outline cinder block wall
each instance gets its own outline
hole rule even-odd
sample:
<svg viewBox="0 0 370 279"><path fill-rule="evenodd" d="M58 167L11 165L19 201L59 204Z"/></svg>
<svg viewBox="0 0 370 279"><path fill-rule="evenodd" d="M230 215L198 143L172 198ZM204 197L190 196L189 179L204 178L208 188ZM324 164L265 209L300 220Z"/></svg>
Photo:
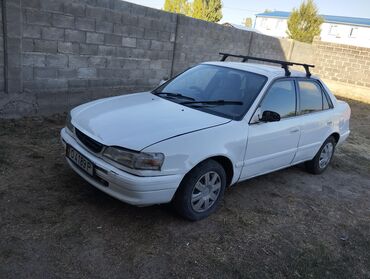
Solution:
<svg viewBox="0 0 370 279"><path fill-rule="evenodd" d="M252 33L200 20L195 19L181 15L178 15L176 39L173 73L176 74L193 65L203 61L220 60L219 52L228 52L242 54L248 53L250 42L251 44Z"/></svg>
<svg viewBox="0 0 370 279"><path fill-rule="evenodd" d="M299 62L317 63L316 72L325 77L362 85L369 86L369 51L348 47L333 47L316 41L311 45L276 38L223 26L129 3L119 0L2 0L0 22L2 26L0 34L0 117L17 117L25 115L47 114L67 111L72 107L93 99L151 89L163 78L172 76L199 62L219 59L218 53L223 51L269 58L293 60ZM356 73L352 78L347 77L354 72ZM351 63L348 67L342 63Z"/></svg>
<svg viewBox="0 0 370 279"><path fill-rule="evenodd" d="M319 40L315 40L313 44L313 49L315 58L314 61L316 65L316 73L322 77L332 80L362 86L370 87L370 48L352 46L323 42Z"/></svg>
<svg viewBox="0 0 370 279"><path fill-rule="evenodd" d="M8 61L7 65L8 75L4 75L7 86L0 95L0 117L36 114L46 114L64 111L78 104L97 98L136 91L147 90L164 77L170 77L171 64L175 37L176 15L118 0L3 0L7 8L5 13L8 20L6 27L8 39L7 44Z"/></svg>
<svg viewBox="0 0 370 279"><path fill-rule="evenodd" d="M116 94L120 92L129 92L148 89L164 76L169 76L174 40L174 32L176 15L117 0L95 0L76 1L54 0L22 0L23 27L22 42L23 90L35 94L38 106L37 111L51 112L68 109L67 108L92 99ZM50 99L50 95L56 96Z"/></svg>
<svg viewBox="0 0 370 279"><path fill-rule="evenodd" d="M5 77L4 66L4 35L3 13L3 6L1 1L0 8L0 92L3 92L4 90L4 81Z"/></svg>
<svg viewBox="0 0 370 279"><path fill-rule="evenodd" d="M174 73L180 72L193 65L203 61L220 60L219 52L225 52L284 60L288 58L289 52L292 45L293 41L289 40L284 40L251 32L249 32L212 23L183 16L178 16L178 24L175 48L174 67ZM240 61L240 59L235 60Z"/></svg>

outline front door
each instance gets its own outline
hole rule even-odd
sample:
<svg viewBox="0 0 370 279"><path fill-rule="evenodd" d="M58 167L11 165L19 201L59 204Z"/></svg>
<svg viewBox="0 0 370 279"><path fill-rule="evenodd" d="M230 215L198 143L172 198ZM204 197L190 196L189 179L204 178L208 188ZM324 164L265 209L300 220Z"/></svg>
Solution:
<svg viewBox="0 0 370 279"><path fill-rule="evenodd" d="M255 123L250 123L248 138L247 148L242 171L241 179L245 179L281 168L289 166L292 162L296 153L300 137L300 128L299 117L296 117L297 111L297 97L294 80L290 78L276 80L268 90L261 103L259 109L262 115L263 111L273 111L279 113L281 120L276 122L264 122L258 121Z"/></svg>

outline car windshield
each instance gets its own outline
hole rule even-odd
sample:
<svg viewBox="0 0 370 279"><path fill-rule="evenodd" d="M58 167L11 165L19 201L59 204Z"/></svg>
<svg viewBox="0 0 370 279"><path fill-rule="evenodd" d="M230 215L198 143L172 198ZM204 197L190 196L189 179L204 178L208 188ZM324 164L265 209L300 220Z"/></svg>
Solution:
<svg viewBox="0 0 370 279"><path fill-rule="evenodd" d="M156 89L152 93L167 99L205 112L214 114L231 119L240 120L248 110L268 79L265 76L245 71L233 69L228 67L205 64L202 64L189 69Z"/></svg>

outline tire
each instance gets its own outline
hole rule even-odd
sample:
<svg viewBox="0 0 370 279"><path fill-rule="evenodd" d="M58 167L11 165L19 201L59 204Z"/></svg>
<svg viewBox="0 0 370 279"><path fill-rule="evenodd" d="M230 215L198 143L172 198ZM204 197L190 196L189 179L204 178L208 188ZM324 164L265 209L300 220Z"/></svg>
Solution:
<svg viewBox="0 0 370 279"><path fill-rule="evenodd" d="M172 202L173 205L178 214L187 219L193 221L200 220L207 217L217 209L223 197L226 186L226 174L224 168L217 162L213 160L206 160L195 167L187 174L186 174L178 189Z"/></svg>
<svg viewBox="0 0 370 279"><path fill-rule="evenodd" d="M336 141L335 141L334 137L330 136L323 144L313 159L310 161L305 162L305 164L307 171L313 174L320 174L322 173L326 170L330 163L334 154L335 150Z"/></svg>

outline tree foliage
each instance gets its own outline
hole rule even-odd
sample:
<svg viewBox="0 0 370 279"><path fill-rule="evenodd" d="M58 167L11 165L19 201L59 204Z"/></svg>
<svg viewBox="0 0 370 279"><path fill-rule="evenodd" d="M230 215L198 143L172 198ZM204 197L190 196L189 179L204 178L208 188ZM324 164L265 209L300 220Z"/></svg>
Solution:
<svg viewBox="0 0 370 279"><path fill-rule="evenodd" d="M313 0L309 0L302 2L299 8L293 10L287 22L288 28L287 35L288 33L289 38L299 41L308 43L312 43L314 37L320 34L320 27L323 22L323 18L318 15L318 10Z"/></svg>
<svg viewBox="0 0 370 279"><path fill-rule="evenodd" d="M221 0L194 0L193 2L189 2L186 0L165 0L164 9L166 11L184 14L191 17L208 21L213 22L219 22L222 17L222 5Z"/></svg>
<svg viewBox="0 0 370 279"><path fill-rule="evenodd" d="M187 0L165 0L164 6L164 10L167 11L171 12L176 13L186 14L189 13L190 6Z"/></svg>
<svg viewBox="0 0 370 279"><path fill-rule="evenodd" d="M244 23L245 26L249 28L253 27L252 26L252 18L248 17L249 18L245 18L243 23Z"/></svg>
<svg viewBox="0 0 370 279"><path fill-rule="evenodd" d="M204 7L203 0L194 0L192 3L192 9L191 14L187 15L198 19L203 19L205 15L204 16L205 12Z"/></svg>
<svg viewBox="0 0 370 279"><path fill-rule="evenodd" d="M209 1L204 1L205 16L204 20L206 20L212 22L219 22L222 18L222 5L221 0L207 0Z"/></svg>

